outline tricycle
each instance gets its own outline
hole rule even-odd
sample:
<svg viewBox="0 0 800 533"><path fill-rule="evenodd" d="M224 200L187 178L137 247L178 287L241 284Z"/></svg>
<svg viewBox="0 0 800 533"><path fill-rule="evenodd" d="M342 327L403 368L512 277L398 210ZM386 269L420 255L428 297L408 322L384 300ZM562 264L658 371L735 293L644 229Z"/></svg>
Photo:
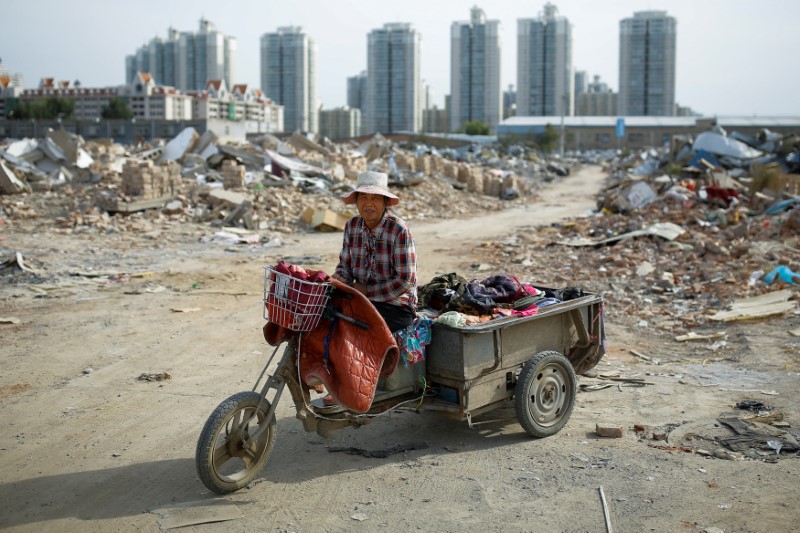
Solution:
<svg viewBox="0 0 800 533"><path fill-rule="evenodd" d="M298 417L306 431L326 436L335 429L365 425L381 414L398 409L429 411L467 422L470 428L482 423L473 419L479 415L512 404L519 423L528 434L537 438L552 436L565 426L573 410L577 387L576 373L582 373L596 365L605 353L604 302L600 295L581 292L578 297L541 308L531 316L507 316L468 326L454 326L433 322L424 360L411 365L398 364L393 373L378 382L373 401L367 412L357 414L340 405L326 405L321 398L312 399L313 388L301 379L299 370L301 347L304 335L318 327L323 319L339 318L360 325L358 318L346 315L332 305L334 288L331 284L299 281L270 267L264 267L264 319L278 321L296 334L277 346L266 362L252 390L234 394L219 404L206 421L197 443L196 464L199 476L207 488L216 493L227 494L245 487L257 477L268 461L276 436L276 407L286 386L289 390ZM281 345L284 349L274 368L273 362Z"/></svg>

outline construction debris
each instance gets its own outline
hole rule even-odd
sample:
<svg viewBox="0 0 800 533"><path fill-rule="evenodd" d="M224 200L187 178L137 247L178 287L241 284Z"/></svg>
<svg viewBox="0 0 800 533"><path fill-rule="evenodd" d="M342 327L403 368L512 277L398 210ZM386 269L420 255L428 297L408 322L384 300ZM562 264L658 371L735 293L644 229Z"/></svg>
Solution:
<svg viewBox="0 0 800 533"><path fill-rule="evenodd" d="M514 232L501 242L487 244L476 251L476 265L485 270L507 271L511 264L516 274L551 287L586 282L586 289L605 295L614 318L636 321L637 327L663 328L682 341L702 340L718 350L727 343L710 330L705 337L691 337L693 328L739 319L768 319L794 310L800 259L800 135L778 135L768 131L753 137L715 128L695 138L675 134L667 146L631 152L618 150L567 154L566 159L552 160L526 147L485 144L434 147L417 143L401 144L378 134L364 141L337 144L299 132L283 139L267 134L244 143L186 129L172 139L125 147L106 141L87 141L66 132L48 132L43 139L11 140L0 146L0 219L11 225L16 220L52 221L62 231L153 232L155 223L183 224L196 229L198 241L275 247L291 234L306 231L339 231L356 211L338 198L353 189L357 174L365 170L385 171L403 201L392 210L408 221L470 216L528 202L540 187L555 179L569 179L570 172L582 164L601 164L610 175L595 212L559 226ZM785 290L790 294L761 308L742 309L740 299ZM553 266L550 247L562 247L558 268ZM168 240L170 233L161 231L157 237Z"/></svg>
<svg viewBox="0 0 800 533"><path fill-rule="evenodd" d="M788 300L792 296L792 292L788 290L782 290L750 298L740 299L733 302L729 311L721 311L708 318L712 320L728 322L729 321L754 319L766 317L778 314L782 314L797 307L797 302Z"/></svg>
<svg viewBox="0 0 800 533"><path fill-rule="evenodd" d="M502 160L495 149L484 148L486 154L462 156L457 151L418 146L406 149L379 135L360 144L333 144L326 140L318 141L308 135L292 134L285 142L268 134L250 143L227 140L223 143L210 131L200 135L192 128L186 128L172 139L126 147L103 141L88 141L62 130L48 131L44 139L21 139L0 147L0 194L6 216L47 217L47 211L32 212L21 195L28 192L59 191L61 199L80 207L66 218L61 212L58 219L74 227L98 222L100 216L104 228L123 222L118 216L153 211L172 220L284 233L307 230L342 231L344 221L356 212L340 204L339 196L350 191L358 174L368 169L391 173L391 185L403 188L404 203L394 211L408 220L462 215L499 208L501 204L531 195L548 171L543 166L513 159ZM5 195L21 197L17 202L5 202Z"/></svg>

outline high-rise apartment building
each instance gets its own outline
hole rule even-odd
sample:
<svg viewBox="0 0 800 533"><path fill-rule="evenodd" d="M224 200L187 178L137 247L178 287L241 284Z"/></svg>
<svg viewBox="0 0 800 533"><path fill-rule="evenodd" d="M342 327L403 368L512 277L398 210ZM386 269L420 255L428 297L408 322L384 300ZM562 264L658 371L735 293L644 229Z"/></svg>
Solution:
<svg viewBox="0 0 800 533"><path fill-rule="evenodd" d="M360 123L359 128L359 135L365 128L365 117L367 102L367 76L366 71L362 71L360 74L347 78L347 107L359 110Z"/></svg>
<svg viewBox="0 0 800 533"><path fill-rule="evenodd" d="M432 87L423 80L422 81L422 89L420 105L422 110L431 109L434 105L434 91Z"/></svg>
<svg viewBox="0 0 800 533"><path fill-rule="evenodd" d="M181 33L178 44L177 86L198 90L204 88L209 80L224 79L228 87L232 87L235 83L235 66L236 40L219 32L211 22L205 19L201 19L198 33Z"/></svg>
<svg viewBox="0 0 800 533"><path fill-rule="evenodd" d="M179 62L179 49L180 35L178 31L173 28L169 28L167 38L164 42L157 38L153 40L149 50L150 59L149 62L152 67L149 71L161 85L172 86L178 88L180 84L177 66ZM184 63L188 64L188 60Z"/></svg>
<svg viewBox="0 0 800 533"><path fill-rule="evenodd" d="M510 84L507 90L503 92L503 120L511 116L516 116L517 110L517 92L513 84Z"/></svg>
<svg viewBox="0 0 800 533"><path fill-rule="evenodd" d="M586 85L586 91L576 94L576 114L579 116L616 116L618 108L618 94L612 91L606 82L602 82L599 75L594 75L592 82Z"/></svg>
<svg viewBox="0 0 800 533"><path fill-rule="evenodd" d="M203 90L209 80L220 79L224 80L228 86L234 86L236 74L236 40L219 32L211 22L205 19L200 19L198 33L181 32L169 27L167 39L155 38L138 49L135 54L127 56L125 61L126 83L130 83L137 78L139 72L149 73L158 85L171 86L183 91Z"/></svg>
<svg viewBox="0 0 800 533"><path fill-rule="evenodd" d="M588 91L588 76L586 71L582 70L574 72L574 87L575 99L579 95Z"/></svg>
<svg viewBox="0 0 800 533"><path fill-rule="evenodd" d="M361 116L361 111L358 109L346 106L328 110L321 109L319 112L319 134L326 137L334 141L340 141L349 139L360 136Z"/></svg>
<svg viewBox="0 0 800 533"><path fill-rule="evenodd" d="M501 53L502 41L500 33L500 22L495 20L487 21L484 11L477 7L472 7L470 22L453 22L451 29L451 102L450 127L452 131L463 130L466 122L481 122L487 124L493 132L502 114L501 85Z"/></svg>
<svg viewBox="0 0 800 533"><path fill-rule="evenodd" d="M260 61L261 87L267 97L284 106L284 125L288 133L297 130L315 133L319 132L317 91L316 44L300 27L280 27L275 32L262 35Z"/></svg>
<svg viewBox="0 0 800 533"><path fill-rule="evenodd" d="M634 13L633 17L620 20L619 98L619 113L624 116L673 116L675 112L676 19L667 15L665 11L645 11Z"/></svg>
<svg viewBox="0 0 800 533"><path fill-rule="evenodd" d="M518 19L517 109L517 116L547 116L572 115L574 107L574 81L572 57L572 34L571 25L565 17L558 16L556 6L547 2L542 13L537 19Z"/></svg>
<svg viewBox="0 0 800 533"><path fill-rule="evenodd" d="M418 132L421 125L421 104L420 61L421 35L408 23L387 23L382 28L373 30L368 36L368 57L367 80L366 133L370 134L378 132L386 134L402 131Z"/></svg>
<svg viewBox="0 0 800 533"><path fill-rule="evenodd" d="M363 113L366 108L367 76L366 71L362 71L360 74L347 78L347 106L353 109L358 109Z"/></svg>

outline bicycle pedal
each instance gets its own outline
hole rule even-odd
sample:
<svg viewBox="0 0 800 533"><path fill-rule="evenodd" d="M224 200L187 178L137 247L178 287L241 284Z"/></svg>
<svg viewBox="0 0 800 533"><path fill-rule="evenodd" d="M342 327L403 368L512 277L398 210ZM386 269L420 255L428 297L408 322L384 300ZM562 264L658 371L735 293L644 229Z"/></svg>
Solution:
<svg viewBox="0 0 800 533"><path fill-rule="evenodd" d="M331 404L331 405L324 403L323 398L318 398L311 400L311 405L314 409L314 411L327 414L333 414L343 412L348 410L346 408L340 404Z"/></svg>

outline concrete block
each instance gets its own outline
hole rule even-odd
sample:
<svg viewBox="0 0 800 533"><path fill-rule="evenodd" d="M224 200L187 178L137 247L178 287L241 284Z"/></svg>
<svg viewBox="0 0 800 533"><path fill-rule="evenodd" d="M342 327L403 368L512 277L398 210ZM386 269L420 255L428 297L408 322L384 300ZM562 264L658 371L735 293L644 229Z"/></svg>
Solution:
<svg viewBox="0 0 800 533"><path fill-rule="evenodd" d="M622 438L623 434L623 430L622 426L612 424L604 423L596 423L596 432L598 436L603 437L618 438Z"/></svg>

